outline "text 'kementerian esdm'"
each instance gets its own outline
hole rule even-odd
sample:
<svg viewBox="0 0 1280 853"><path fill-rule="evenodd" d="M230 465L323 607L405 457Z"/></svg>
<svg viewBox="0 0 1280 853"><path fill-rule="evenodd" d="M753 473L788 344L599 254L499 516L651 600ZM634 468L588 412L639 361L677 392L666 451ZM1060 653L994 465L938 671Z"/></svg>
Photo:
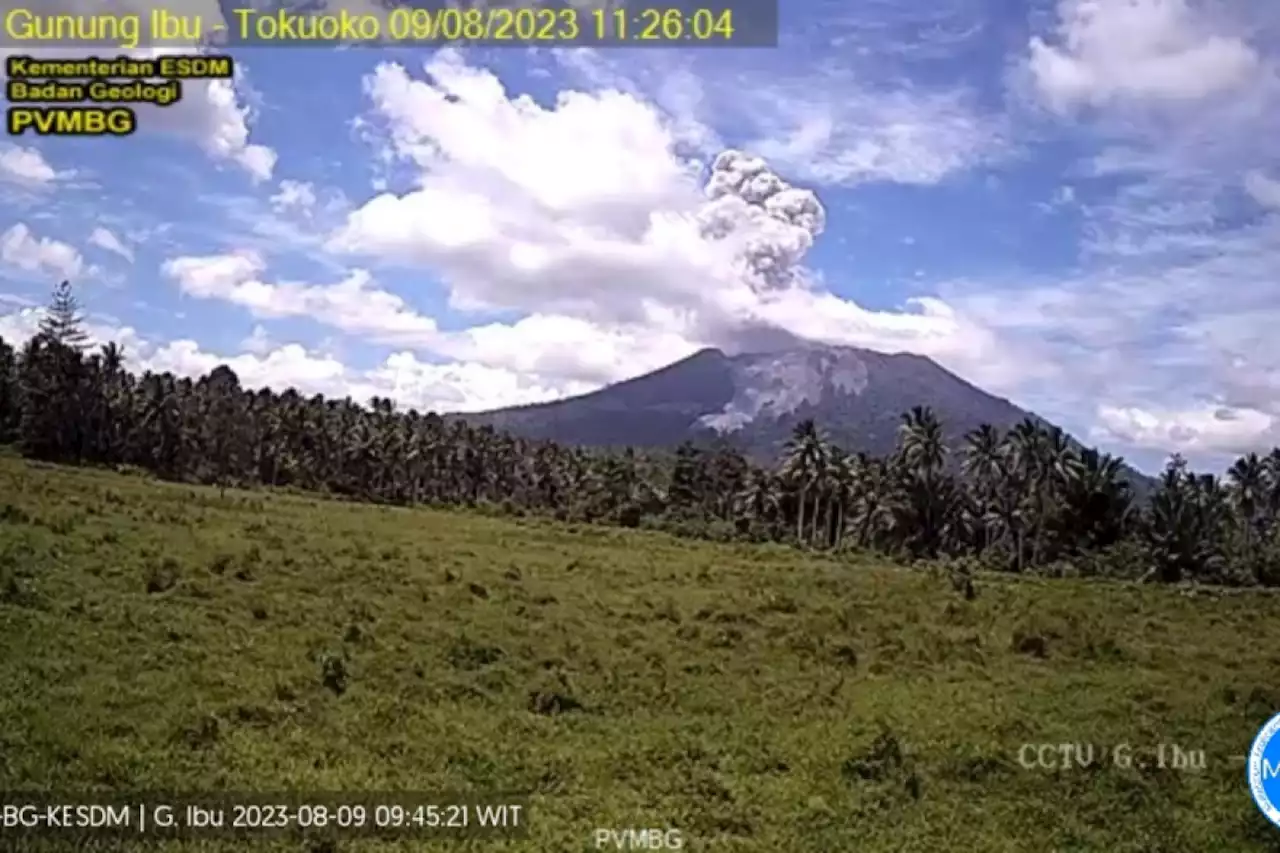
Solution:
<svg viewBox="0 0 1280 853"><path fill-rule="evenodd" d="M233 58L221 55L178 54L138 60L124 56L57 59L29 56L11 56L6 59L7 131L17 137L29 133L45 136L127 136L137 129L139 107L167 108L183 99L183 86L193 80L233 78L235 69Z"/></svg>

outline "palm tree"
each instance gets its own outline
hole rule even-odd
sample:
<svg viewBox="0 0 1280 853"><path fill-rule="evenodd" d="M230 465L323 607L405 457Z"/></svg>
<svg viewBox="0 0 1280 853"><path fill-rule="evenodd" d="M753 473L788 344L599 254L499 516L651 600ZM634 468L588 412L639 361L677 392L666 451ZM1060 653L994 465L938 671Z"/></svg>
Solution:
<svg viewBox="0 0 1280 853"><path fill-rule="evenodd" d="M812 419L806 419L796 425L790 439L786 442L782 472L783 476L797 492L797 519L796 536L798 542L803 543L806 502L810 493L814 494L813 515L817 515L821 474L824 466L827 450L825 437Z"/></svg>
<svg viewBox="0 0 1280 853"><path fill-rule="evenodd" d="M1263 463L1256 453L1250 453L1236 461L1228 470L1227 475L1232 487L1232 499L1239 517L1241 530L1244 536L1246 549L1252 548L1254 538L1262 520L1262 510L1268 505L1267 473Z"/></svg>
<svg viewBox="0 0 1280 853"><path fill-rule="evenodd" d="M981 527L983 551L990 548L992 529L989 519L993 498L1005 479L1005 456L999 431L989 424L983 424L965 436L965 453L960 469L972 485L976 508L976 523Z"/></svg>
<svg viewBox="0 0 1280 853"><path fill-rule="evenodd" d="M1015 426L1008 436L1013 466L1017 474L1016 481L1023 486L1022 498L1025 504L1024 517L1030 517L1033 539L1032 559L1033 565L1037 557L1044 524L1045 495L1047 472L1045 443L1046 433L1038 422L1028 418ZM1025 566L1024 544L1021 524L1018 531L1017 563L1020 572Z"/></svg>
<svg viewBox="0 0 1280 853"><path fill-rule="evenodd" d="M872 460L860 455L857 468L858 478L854 487L854 498L851 510L851 519L857 530L857 543L860 548L872 547L893 522L893 509L895 500L893 475L886 460Z"/></svg>
<svg viewBox="0 0 1280 853"><path fill-rule="evenodd" d="M896 457L899 489L902 500L895 504L896 527L903 532L903 544L913 553L936 557L951 529L958 506L953 480L942 473L947 453L941 424L930 408L918 406L903 416Z"/></svg>
<svg viewBox="0 0 1280 853"><path fill-rule="evenodd" d="M859 461L856 457L852 457L839 447L832 446L829 451L824 479L827 485L828 507L828 517L830 524L830 543L834 548L839 549L844 539L847 513L854 491L856 479L855 467Z"/></svg>
<svg viewBox="0 0 1280 853"><path fill-rule="evenodd" d="M899 429L901 454L904 461L911 470L925 476L931 476L941 471L944 465L947 452L941 424L931 409L927 407L917 406L902 416L902 424Z"/></svg>
<svg viewBox="0 0 1280 853"><path fill-rule="evenodd" d="M1080 452L1078 467L1071 478L1065 483L1062 496L1065 532L1073 544L1073 549L1077 554L1110 547L1121 539L1131 524L1134 507L1131 487L1122 478L1123 460L1090 448Z"/></svg>
<svg viewBox="0 0 1280 853"><path fill-rule="evenodd" d="M777 519L781 505L781 488L777 479L773 474L762 468L751 468L747 473L744 483L734 496L733 511L736 517L745 521L748 525L771 524Z"/></svg>

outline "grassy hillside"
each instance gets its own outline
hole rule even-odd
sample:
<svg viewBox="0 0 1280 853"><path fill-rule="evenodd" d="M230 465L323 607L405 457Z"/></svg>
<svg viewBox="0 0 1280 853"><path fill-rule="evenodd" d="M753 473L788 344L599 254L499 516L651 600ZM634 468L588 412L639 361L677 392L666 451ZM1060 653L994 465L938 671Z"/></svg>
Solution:
<svg viewBox="0 0 1280 853"><path fill-rule="evenodd" d="M628 531L371 506L154 483L142 478L0 461L0 789L303 790L524 791L532 806L529 836L520 842L477 842L474 848L549 851L593 850L596 827L679 827L688 850L881 851L1100 851L1128 853L1280 850L1280 833L1255 812L1241 760L1259 726L1280 708L1280 599L1258 594L1189 597L1176 589L979 577L973 601L934 572L812 559L783 548L723 547ZM1203 771L1118 766L1101 751L1128 742L1136 759L1160 742L1205 753ZM1096 744L1095 765L1054 771L1021 766L1022 744ZM410 850L422 845L339 840L336 844L262 843L261 850ZM233 850L244 845L174 842L155 850Z"/></svg>

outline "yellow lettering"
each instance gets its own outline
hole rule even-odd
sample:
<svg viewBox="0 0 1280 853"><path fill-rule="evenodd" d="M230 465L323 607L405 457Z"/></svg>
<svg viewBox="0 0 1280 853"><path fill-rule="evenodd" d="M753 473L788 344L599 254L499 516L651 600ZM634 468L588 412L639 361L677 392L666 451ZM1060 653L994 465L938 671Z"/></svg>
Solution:
<svg viewBox="0 0 1280 853"><path fill-rule="evenodd" d="M32 13L24 9L13 9L5 15L5 32L7 37L17 40L26 40L30 39L31 24L33 17Z"/></svg>
<svg viewBox="0 0 1280 853"><path fill-rule="evenodd" d="M37 14L28 9L12 9L5 15L4 24L5 34L9 39L22 42L39 42L64 46L87 42L106 42L125 49L137 48L141 42L141 20L137 14Z"/></svg>
<svg viewBox="0 0 1280 853"><path fill-rule="evenodd" d="M234 75L234 61L228 56L219 56L183 55L185 56L167 56L159 59L159 71L158 76L170 79L213 78L231 79Z"/></svg>
<svg viewBox="0 0 1280 853"><path fill-rule="evenodd" d="M31 129L37 135L85 136L109 135L124 136L133 133L136 128L136 115L131 109L120 107L109 109L90 107L11 107L7 114L7 128L10 135L18 136Z"/></svg>

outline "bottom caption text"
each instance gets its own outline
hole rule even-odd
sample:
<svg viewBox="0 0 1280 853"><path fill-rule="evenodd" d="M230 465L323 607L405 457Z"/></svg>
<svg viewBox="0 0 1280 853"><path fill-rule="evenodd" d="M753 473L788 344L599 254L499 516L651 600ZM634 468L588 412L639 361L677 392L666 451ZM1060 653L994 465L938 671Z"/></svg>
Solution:
<svg viewBox="0 0 1280 853"><path fill-rule="evenodd" d="M449 837L517 837L526 833L529 817L527 804L516 798L470 799L458 796L434 796L400 793L376 794L193 794L88 794L66 795L0 792L0 840L23 835L104 835L164 838L239 837L272 834L332 834L406 837L424 840Z"/></svg>

